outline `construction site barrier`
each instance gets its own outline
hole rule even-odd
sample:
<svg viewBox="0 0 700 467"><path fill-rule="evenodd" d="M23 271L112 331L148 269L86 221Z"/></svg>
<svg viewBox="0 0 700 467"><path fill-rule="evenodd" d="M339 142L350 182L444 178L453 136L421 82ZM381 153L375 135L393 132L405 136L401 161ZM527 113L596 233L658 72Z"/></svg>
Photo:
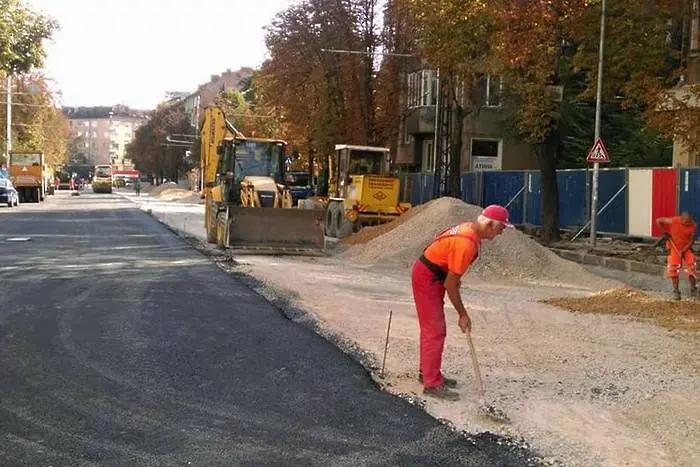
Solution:
<svg viewBox="0 0 700 467"><path fill-rule="evenodd" d="M686 209L700 220L700 168L680 168L655 167L651 168L601 168L599 176L597 231L601 233L618 234L642 237L655 237L661 235L654 220L659 217L673 216ZM488 170L463 173L460 177L461 199L466 202L481 206L496 204L508 206L512 222L519 224L541 225L542 206L541 174L539 170ZM590 223L590 192L592 171L585 169L568 169L557 171L560 227L581 232L585 231ZM435 178L433 174L410 173L402 175L402 201L417 205L432 200Z"/></svg>

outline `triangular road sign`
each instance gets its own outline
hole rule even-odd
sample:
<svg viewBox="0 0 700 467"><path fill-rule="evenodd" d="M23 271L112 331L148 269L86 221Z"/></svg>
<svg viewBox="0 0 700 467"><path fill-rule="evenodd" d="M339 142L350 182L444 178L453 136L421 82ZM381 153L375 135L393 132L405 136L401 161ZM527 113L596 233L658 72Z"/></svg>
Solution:
<svg viewBox="0 0 700 467"><path fill-rule="evenodd" d="M587 162L596 163L594 162L603 163L609 163L610 161L609 154L602 140L599 137L589 152L587 158Z"/></svg>

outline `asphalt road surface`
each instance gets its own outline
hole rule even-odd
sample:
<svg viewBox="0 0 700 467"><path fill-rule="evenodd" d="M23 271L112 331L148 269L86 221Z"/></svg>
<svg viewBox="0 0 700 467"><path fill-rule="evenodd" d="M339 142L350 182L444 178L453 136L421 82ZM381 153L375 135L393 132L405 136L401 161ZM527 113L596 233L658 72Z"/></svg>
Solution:
<svg viewBox="0 0 700 467"><path fill-rule="evenodd" d="M414 406L377 390L359 365L312 331L292 322L235 278L226 274L120 195L83 194L77 198L60 192L41 205L24 204L15 209L0 208L0 465L60 466L65 465L313 465L336 466L390 465L525 465L530 453L486 434L470 440L451 431Z"/></svg>

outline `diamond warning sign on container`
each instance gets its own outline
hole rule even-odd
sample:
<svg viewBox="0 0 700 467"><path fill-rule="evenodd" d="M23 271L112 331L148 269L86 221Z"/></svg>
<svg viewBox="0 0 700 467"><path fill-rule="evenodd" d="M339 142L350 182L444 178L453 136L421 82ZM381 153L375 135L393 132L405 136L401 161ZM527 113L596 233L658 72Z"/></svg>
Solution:
<svg viewBox="0 0 700 467"><path fill-rule="evenodd" d="M588 154L587 161L593 163L606 163L610 162L609 154L602 140L598 138Z"/></svg>

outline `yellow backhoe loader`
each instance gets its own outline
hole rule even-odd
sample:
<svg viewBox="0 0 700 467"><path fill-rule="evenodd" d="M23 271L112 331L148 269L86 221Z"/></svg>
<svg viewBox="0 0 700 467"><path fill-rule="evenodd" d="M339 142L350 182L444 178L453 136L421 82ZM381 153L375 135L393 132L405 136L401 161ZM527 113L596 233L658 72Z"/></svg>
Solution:
<svg viewBox="0 0 700 467"><path fill-rule="evenodd" d="M329 157L326 173L328 184L327 196L314 196L299 204L300 209L324 209L324 234L332 238L343 238L360 230L362 226L382 224L394 220L411 208L411 204L399 202L400 186L400 179L389 175L389 148L338 144L335 148L335 154Z"/></svg>
<svg viewBox="0 0 700 467"><path fill-rule="evenodd" d="M290 254L318 254L324 250L323 213L318 211L293 209L289 190L284 184L284 168L286 143L281 140L245 137L227 121L223 111L217 106L205 108L205 115L201 130L201 163L203 190L205 201L205 225L208 241L241 253Z"/></svg>

